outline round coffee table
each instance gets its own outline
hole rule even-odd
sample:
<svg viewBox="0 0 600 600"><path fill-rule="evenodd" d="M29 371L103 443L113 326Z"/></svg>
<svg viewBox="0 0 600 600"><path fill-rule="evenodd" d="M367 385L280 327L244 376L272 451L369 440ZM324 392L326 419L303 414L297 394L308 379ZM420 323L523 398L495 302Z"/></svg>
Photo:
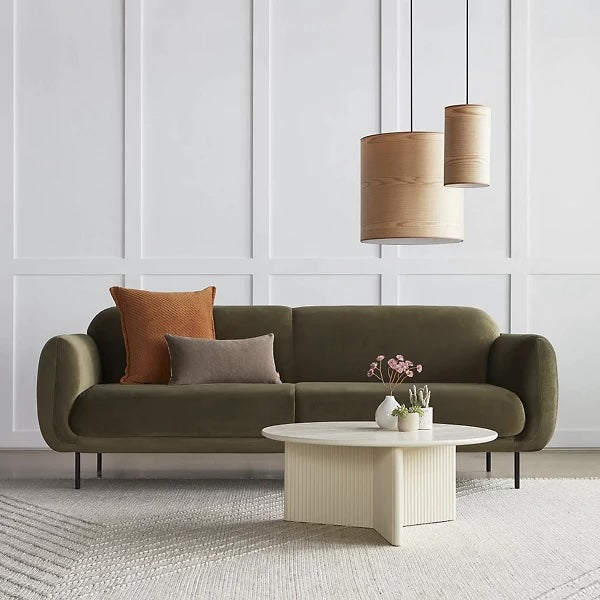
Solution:
<svg viewBox="0 0 600 600"><path fill-rule="evenodd" d="M487 429L458 425L434 424L433 429L406 433L382 430L373 422L319 422L286 424L264 428L261 433L267 438L285 442L285 520L373 528L393 545L400 545L403 526L454 520L456 516L456 446L488 442L497 438L497 432Z"/></svg>

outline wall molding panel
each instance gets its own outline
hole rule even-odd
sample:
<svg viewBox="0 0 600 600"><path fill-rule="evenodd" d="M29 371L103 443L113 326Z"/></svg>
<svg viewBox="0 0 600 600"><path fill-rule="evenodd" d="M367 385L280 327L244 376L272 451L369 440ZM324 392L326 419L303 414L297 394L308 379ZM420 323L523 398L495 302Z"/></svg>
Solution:
<svg viewBox="0 0 600 600"><path fill-rule="evenodd" d="M95 312L112 303L107 287L114 284L160 290L217 287L217 304L460 304L477 306L491 313L504 331L547 334L557 348L562 380L561 413L553 446L600 447L600 409L588 403L596 386L596 349L583 333L596 327L594 299L600 294L600 247L593 239L590 253L568 240L578 235L576 219L558 217L562 196L544 186L543 160L553 160L545 137L550 111L543 89L553 70L545 48L574 47L567 58L596 73L600 52L584 52L600 45L600 11L584 19L585 0L574 0L569 10L558 0L470 0L470 99L491 105L493 114L492 187L465 191L466 237L464 244L435 247L379 247L359 244L359 137L373 133L409 129L412 90L415 129L439 129L445 105L464 101L464 0L414 0L414 90L410 86L410 0L380 0L283 2L279 0L192 1L122 0L0 0L0 266L0 377L5 393L0 401L0 447L36 448L45 446L36 424L35 379L40 346L52 334L84 331ZM593 191L584 181L576 187L578 208ZM600 87L596 81L587 84L591 102L600 103ZM568 80L575 90L581 84L579 66ZM551 235L559 223L566 228L553 245ZM557 189L565 190L568 183L559 171ZM552 56L561 74L569 69ZM586 364L589 372L577 373L577 363ZM560 115L559 91L553 111ZM596 204L589 220L600 218Z"/></svg>
<svg viewBox="0 0 600 600"><path fill-rule="evenodd" d="M4 445L14 445L13 420L12 408L13 404L13 306L14 302L13 291L14 221L15 163L15 128L14 83L15 75L14 52L14 2L0 2L0 76L4 85L0 85L0 199L3 217L0 221L0 259L2 267L0 273L0 344L2 360L0 360L0 380L5 389L0 401L0 442ZM25 446L30 445L39 445L39 439L21 443Z"/></svg>
<svg viewBox="0 0 600 600"><path fill-rule="evenodd" d="M252 104L252 256L254 263L267 263L271 255L271 10L272 0L253 0L253 15L252 84L253 95ZM269 304L269 275L265 272L253 272L252 300L255 305Z"/></svg>

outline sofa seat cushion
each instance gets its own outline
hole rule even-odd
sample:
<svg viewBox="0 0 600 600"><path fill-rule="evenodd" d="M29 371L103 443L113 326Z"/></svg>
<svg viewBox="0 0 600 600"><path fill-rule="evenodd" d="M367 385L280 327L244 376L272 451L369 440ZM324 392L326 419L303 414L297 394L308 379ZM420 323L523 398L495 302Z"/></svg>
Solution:
<svg viewBox="0 0 600 600"><path fill-rule="evenodd" d="M149 384L130 385L114 384L98 384L81 393L75 401L69 417L69 424L74 433L81 436L108 437L154 436L159 437L261 437L261 431L265 426L294 422L294 386L290 384L227 384L173 385Z"/></svg>
<svg viewBox="0 0 600 600"><path fill-rule="evenodd" d="M459 424L489 428L495 430L499 437L515 436L523 430L525 423L525 415L523 406L517 395L506 389L488 384L440 383L428 384L431 391L431 400L430 405L434 407L434 421L440 423ZM381 384L374 383L332 382L301 382L296 385L296 422L334 421L373 421L376 408L383 400L386 394L385 389ZM408 403L408 385L404 384L396 390L395 396L398 401Z"/></svg>

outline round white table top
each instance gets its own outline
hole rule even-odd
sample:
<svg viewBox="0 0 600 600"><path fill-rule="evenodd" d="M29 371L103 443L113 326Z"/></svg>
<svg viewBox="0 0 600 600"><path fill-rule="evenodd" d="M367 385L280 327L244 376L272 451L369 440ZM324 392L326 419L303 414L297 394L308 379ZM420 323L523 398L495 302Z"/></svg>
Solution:
<svg viewBox="0 0 600 600"><path fill-rule="evenodd" d="M375 422L368 422L325 422L284 424L267 427L262 430L263 436L274 440L286 442L321 445L373 447L414 447L437 446L466 445L492 441L497 438L497 434L494 430L468 426L444 424L434 424L432 430L421 430L410 432L387 431L379 428Z"/></svg>

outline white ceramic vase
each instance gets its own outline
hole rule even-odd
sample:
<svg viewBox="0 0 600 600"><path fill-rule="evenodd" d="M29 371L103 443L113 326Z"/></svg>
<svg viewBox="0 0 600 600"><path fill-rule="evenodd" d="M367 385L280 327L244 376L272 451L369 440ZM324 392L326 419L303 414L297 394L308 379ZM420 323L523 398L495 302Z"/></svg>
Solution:
<svg viewBox="0 0 600 600"><path fill-rule="evenodd" d="M403 432L408 432L417 431L419 428L419 418L420 418L418 413L409 413L404 417L397 417L397 427L398 431Z"/></svg>
<svg viewBox="0 0 600 600"><path fill-rule="evenodd" d="M388 395L376 410L375 419L379 427L385 430L397 430L397 417L391 415L393 410L399 407L399 405L394 396Z"/></svg>
<svg viewBox="0 0 600 600"><path fill-rule="evenodd" d="M429 430L433 429L433 407L423 408L423 415L419 419L419 430Z"/></svg>

